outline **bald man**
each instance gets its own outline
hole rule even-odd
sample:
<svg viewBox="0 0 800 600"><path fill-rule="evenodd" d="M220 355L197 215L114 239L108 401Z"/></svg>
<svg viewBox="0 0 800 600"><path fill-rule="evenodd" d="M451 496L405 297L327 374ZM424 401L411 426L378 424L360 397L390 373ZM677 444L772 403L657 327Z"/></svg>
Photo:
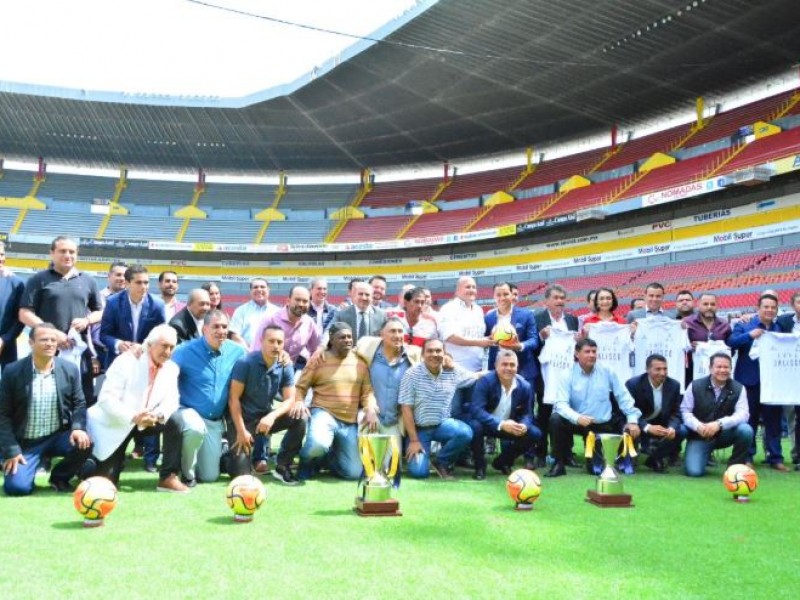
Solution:
<svg viewBox="0 0 800 600"><path fill-rule="evenodd" d="M176 313L169 323L176 331L179 344L192 340L201 336L201 333L205 316L210 310L210 297L207 291L199 288L190 291L187 306Z"/></svg>

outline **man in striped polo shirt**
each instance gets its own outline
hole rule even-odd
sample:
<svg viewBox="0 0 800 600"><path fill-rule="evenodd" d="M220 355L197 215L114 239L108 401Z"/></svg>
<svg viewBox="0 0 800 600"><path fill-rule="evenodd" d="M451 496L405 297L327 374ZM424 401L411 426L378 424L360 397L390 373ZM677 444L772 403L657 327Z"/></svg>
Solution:
<svg viewBox="0 0 800 600"><path fill-rule="evenodd" d="M472 430L466 423L451 417L451 403L456 389L472 384L478 375L456 366L452 369L443 369L445 355L443 342L437 339L428 339L423 344L423 362L408 369L401 382L399 399L408 440L406 456L410 476L417 478L428 477L430 464L443 479L454 479L452 466L469 445L472 438ZM429 460L431 441L436 441L442 444L436 460Z"/></svg>
<svg viewBox="0 0 800 600"><path fill-rule="evenodd" d="M296 385L295 398L304 398L309 389L313 390L310 419L306 441L300 453L301 464L298 475L301 480L310 478L321 467L323 458L336 474L345 479L358 479L363 471L358 449L358 432L357 417L359 408L364 409L365 423L370 430L375 430L378 424L377 407L366 362L353 351L353 330L347 323L334 322L330 329L329 345L322 361L307 365Z"/></svg>

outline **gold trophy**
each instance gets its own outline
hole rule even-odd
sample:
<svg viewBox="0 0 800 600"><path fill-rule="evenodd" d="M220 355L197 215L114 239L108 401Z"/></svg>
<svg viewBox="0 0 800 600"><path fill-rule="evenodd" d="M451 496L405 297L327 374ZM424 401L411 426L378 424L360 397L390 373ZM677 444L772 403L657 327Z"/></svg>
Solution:
<svg viewBox="0 0 800 600"><path fill-rule="evenodd" d="M358 492L355 503L355 510L361 516L401 516L399 509L399 502L391 497L392 481L399 469L400 449L396 436L379 434L365 434L358 437L360 458L364 467L365 475L359 483ZM391 455L387 463L387 455L389 451Z"/></svg>
<svg viewBox="0 0 800 600"><path fill-rule="evenodd" d="M604 507L632 507L632 495L624 493L621 476L614 466L619 448L624 436L617 434L599 434L598 436L602 449L603 460L606 466L597 478L596 490L587 490L587 501L597 506Z"/></svg>

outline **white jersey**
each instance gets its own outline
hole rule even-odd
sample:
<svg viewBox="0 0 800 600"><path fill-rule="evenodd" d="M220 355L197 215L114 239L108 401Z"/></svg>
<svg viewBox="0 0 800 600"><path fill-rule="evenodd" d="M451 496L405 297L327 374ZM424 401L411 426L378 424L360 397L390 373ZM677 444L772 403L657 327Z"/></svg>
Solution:
<svg viewBox="0 0 800 600"><path fill-rule="evenodd" d="M631 337L630 325L604 321L588 325L589 337L597 343L598 347L597 363L603 365L616 374L620 382L624 383L633 376L633 370L631 364L631 353L633 349L633 343Z"/></svg>
<svg viewBox="0 0 800 600"><path fill-rule="evenodd" d="M758 358L761 387L761 403L772 405L791 405L800 404L800 395L795 387L800 380L800 333L785 333L765 332L754 342L750 352L750 358Z"/></svg>
<svg viewBox="0 0 800 600"><path fill-rule="evenodd" d="M456 298L444 304L439 313L438 331L441 339L445 341L445 351L450 354L457 365L472 372L477 372L484 368L486 351L484 347L474 346L464 346L447 342L448 338L453 335L472 340L485 339L485 326L483 310L476 303L468 306L460 299Z"/></svg>
<svg viewBox="0 0 800 600"><path fill-rule="evenodd" d="M710 357L718 353L723 353L731 357L731 350L722 340L715 340L706 342L698 342L693 354L693 380L708 376L710 373Z"/></svg>
<svg viewBox="0 0 800 600"><path fill-rule="evenodd" d="M682 326L680 321L664 317L653 316L646 318L636 319L637 327L634 340L635 357L634 366L634 375L644 374L646 370L646 359L653 354L660 354L667 359L668 374L680 383L680 393L684 393L686 359L685 352L691 348L687 332Z"/></svg>
<svg viewBox="0 0 800 600"><path fill-rule="evenodd" d="M575 332L552 328L550 334L539 357L542 373L544 388L544 395L543 402L549 405L554 403L561 380L570 376L574 362L575 350Z"/></svg>

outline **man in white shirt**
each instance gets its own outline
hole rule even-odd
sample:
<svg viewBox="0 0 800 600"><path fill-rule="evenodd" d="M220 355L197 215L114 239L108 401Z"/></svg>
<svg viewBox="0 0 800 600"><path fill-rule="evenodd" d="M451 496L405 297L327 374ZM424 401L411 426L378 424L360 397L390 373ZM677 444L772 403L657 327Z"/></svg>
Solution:
<svg viewBox="0 0 800 600"><path fill-rule="evenodd" d="M490 336L485 336L485 326L483 309L475 302L477 295L477 286L474 278L465 276L458 279L455 298L444 305L439 313L440 332L445 344L445 351L451 355L457 366L476 373L482 369L486 349L496 344Z"/></svg>
<svg viewBox="0 0 800 600"><path fill-rule="evenodd" d="M278 311L279 307L269 302L269 287L267 281L262 278L256 278L250 281L250 301L236 308L230 321L228 330L241 336L245 341L248 347L252 346L258 326L264 319Z"/></svg>

